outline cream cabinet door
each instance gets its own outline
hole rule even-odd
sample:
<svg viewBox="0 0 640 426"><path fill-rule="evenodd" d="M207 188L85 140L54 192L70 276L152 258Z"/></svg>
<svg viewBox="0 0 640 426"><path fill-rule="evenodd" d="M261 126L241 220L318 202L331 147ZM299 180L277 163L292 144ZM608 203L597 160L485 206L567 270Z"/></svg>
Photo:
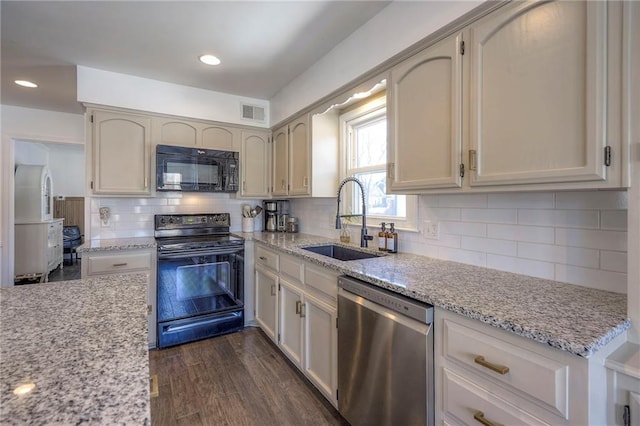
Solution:
<svg viewBox="0 0 640 426"><path fill-rule="evenodd" d="M95 194L150 195L149 175L150 149L150 134L151 122L150 118L122 113L117 113L102 111L94 111L92 115L93 159L93 176L92 189Z"/></svg>
<svg viewBox="0 0 640 426"><path fill-rule="evenodd" d="M288 126L284 126L273 133L273 146L272 165L273 175L272 196L287 196L289 183L288 180L288 150L289 146L288 142L289 138L288 133Z"/></svg>
<svg viewBox="0 0 640 426"><path fill-rule="evenodd" d="M289 125L289 168L290 172L289 185L289 195L310 195L310 147L309 124L309 116L305 115Z"/></svg>
<svg viewBox="0 0 640 426"><path fill-rule="evenodd" d="M242 131L242 139L241 158L240 165L241 169L242 181L240 196L247 198L265 198L269 196L269 162L270 158L269 151L269 132Z"/></svg>
<svg viewBox="0 0 640 426"><path fill-rule="evenodd" d="M462 59L460 52L462 34L456 34L413 56L392 69L387 99L388 125L388 166L387 187L389 192L404 192L427 189L460 187L462 183L460 170L462 151Z"/></svg>
<svg viewBox="0 0 640 426"><path fill-rule="evenodd" d="M201 125L201 142L200 144L203 148L230 151L238 151L240 147L239 138L240 140L240 131L235 128L218 126L216 125Z"/></svg>
<svg viewBox="0 0 640 426"><path fill-rule="evenodd" d="M337 309L311 296L306 293L303 307L304 323L304 358L303 369L305 374L328 399L333 405L337 405Z"/></svg>
<svg viewBox="0 0 640 426"><path fill-rule="evenodd" d="M606 179L605 157L607 113L607 2L550 1L546 2L518 2L500 9L471 26L468 47L470 58L470 165L473 170L469 179L471 186L558 182L597 181Z"/></svg>
<svg viewBox="0 0 640 426"><path fill-rule="evenodd" d="M303 342L302 334L303 330L302 323L302 299L303 291L283 278L279 279L279 316L278 343L281 349L290 360L300 369L302 365L303 351Z"/></svg>
<svg viewBox="0 0 640 426"><path fill-rule="evenodd" d="M198 136L198 130L195 124L190 122L172 119L162 118L153 118L154 130L154 141L159 144L189 147L196 147Z"/></svg>
<svg viewBox="0 0 640 426"><path fill-rule="evenodd" d="M277 338L276 334L277 326L277 300L278 276L271 272L256 266L255 271L255 319L261 328L273 341L277 343Z"/></svg>

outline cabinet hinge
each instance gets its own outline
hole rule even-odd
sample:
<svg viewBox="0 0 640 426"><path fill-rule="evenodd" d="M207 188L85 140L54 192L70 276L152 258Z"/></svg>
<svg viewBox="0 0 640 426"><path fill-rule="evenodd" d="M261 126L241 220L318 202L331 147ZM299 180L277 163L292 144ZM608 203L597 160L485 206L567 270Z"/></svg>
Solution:
<svg viewBox="0 0 640 426"><path fill-rule="evenodd" d="M630 426L631 422L630 413L630 407L629 405L625 405L623 411L623 425L626 426Z"/></svg>
<svg viewBox="0 0 640 426"><path fill-rule="evenodd" d="M459 173L461 178L463 178L465 174L465 168L463 163L461 163L459 167Z"/></svg>
<svg viewBox="0 0 640 426"><path fill-rule="evenodd" d="M460 54L463 55L464 55L465 51L465 43L466 42L462 41L460 43Z"/></svg>
<svg viewBox="0 0 640 426"><path fill-rule="evenodd" d="M282 290L281 289L281 285L279 283L278 285L278 291Z"/></svg>
<svg viewBox="0 0 640 426"><path fill-rule="evenodd" d="M90 117L90 122L93 123L94 121L94 117L92 114Z"/></svg>
<svg viewBox="0 0 640 426"><path fill-rule="evenodd" d="M611 146L606 146L604 149L604 165L608 167L609 166L611 165Z"/></svg>
<svg viewBox="0 0 640 426"><path fill-rule="evenodd" d="M278 333L277 340L279 343L281 339L280 333Z"/></svg>
<svg viewBox="0 0 640 426"><path fill-rule="evenodd" d="M395 164L393 163L388 163L387 168L387 178L391 180L395 179L394 178L394 172Z"/></svg>
<svg viewBox="0 0 640 426"><path fill-rule="evenodd" d="M338 319L336 316L336 328L338 328Z"/></svg>
<svg viewBox="0 0 640 426"><path fill-rule="evenodd" d="M339 400L339 389L336 389L336 400Z"/></svg>
<svg viewBox="0 0 640 426"><path fill-rule="evenodd" d="M94 185L92 180L90 183L90 187L93 191L94 188Z"/></svg>

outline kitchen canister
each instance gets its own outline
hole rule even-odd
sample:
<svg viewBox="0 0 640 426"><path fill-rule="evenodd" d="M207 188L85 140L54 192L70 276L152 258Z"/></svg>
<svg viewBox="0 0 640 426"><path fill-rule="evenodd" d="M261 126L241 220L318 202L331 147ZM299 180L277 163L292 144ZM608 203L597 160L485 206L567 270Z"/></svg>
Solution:
<svg viewBox="0 0 640 426"><path fill-rule="evenodd" d="M242 217L242 232L254 232L254 218L252 217Z"/></svg>
<svg viewBox="0 0 640 426"><path fill-rule="evenodd" d="M291 233L295 233L299 232L298 221L297 217L290 217L287 219L286 228L286 232Z"/></svg>

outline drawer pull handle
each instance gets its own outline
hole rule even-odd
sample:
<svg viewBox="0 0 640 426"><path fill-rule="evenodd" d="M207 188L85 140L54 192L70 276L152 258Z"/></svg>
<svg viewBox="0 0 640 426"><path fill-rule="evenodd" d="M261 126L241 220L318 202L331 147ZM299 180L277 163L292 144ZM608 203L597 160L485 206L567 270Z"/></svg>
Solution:
<svg viewBox="0 0 640 426"><path fill-rule="evenodd" d="M129 264L125 262L123 263L114 263L113 266L116 267L126 266Z"/></svg>
<svg viewBox="0 0 640 426"><path fill-rule="evenodd" d="M296 309L295 313L299 315L301 314L301 305L302 305L301 301L296 301Z"/></svg>
<svg viewBox="0 0 640 426"><path fill-rule="evenodd" d="M275 286L276 288L275 284L273 285L271 285L271 296L276 296Z"/></svg>
<svg viewBox="0 0 640 426"><path fill-rule="evenodd" d="M509 367L501 365L494 364L487 361L485 359L483 356L477 356L474 360L474 362L484 367L503 375L509 372Z"/></svg>
<svg viewBox="0 0 640 426"><path fill-rule="evenodd" d="M496 426L496 424L490 421L484 417L484 413L481 411L476 411L474 414L474 419L479 422L485 426Z"/></svg>
<svg viewBox="0 0 640 426"><path fill-rule="evenodd" d="M263 261L265 261L268 259L266 257L262 256L260 256L259 259Z"/></svg>

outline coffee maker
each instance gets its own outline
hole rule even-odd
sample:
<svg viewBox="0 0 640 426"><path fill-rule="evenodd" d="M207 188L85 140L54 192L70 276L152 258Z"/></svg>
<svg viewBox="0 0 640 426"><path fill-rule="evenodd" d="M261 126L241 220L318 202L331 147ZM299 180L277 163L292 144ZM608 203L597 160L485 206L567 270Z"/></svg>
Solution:
<svg viewBox="0 0 640 426"><path fill-rule="evenodd" d="M289 212L289 200L266 200L263 202L265 215L264 217L265 223L264 229L268 232L286 232L286 224Z"/></svg>

